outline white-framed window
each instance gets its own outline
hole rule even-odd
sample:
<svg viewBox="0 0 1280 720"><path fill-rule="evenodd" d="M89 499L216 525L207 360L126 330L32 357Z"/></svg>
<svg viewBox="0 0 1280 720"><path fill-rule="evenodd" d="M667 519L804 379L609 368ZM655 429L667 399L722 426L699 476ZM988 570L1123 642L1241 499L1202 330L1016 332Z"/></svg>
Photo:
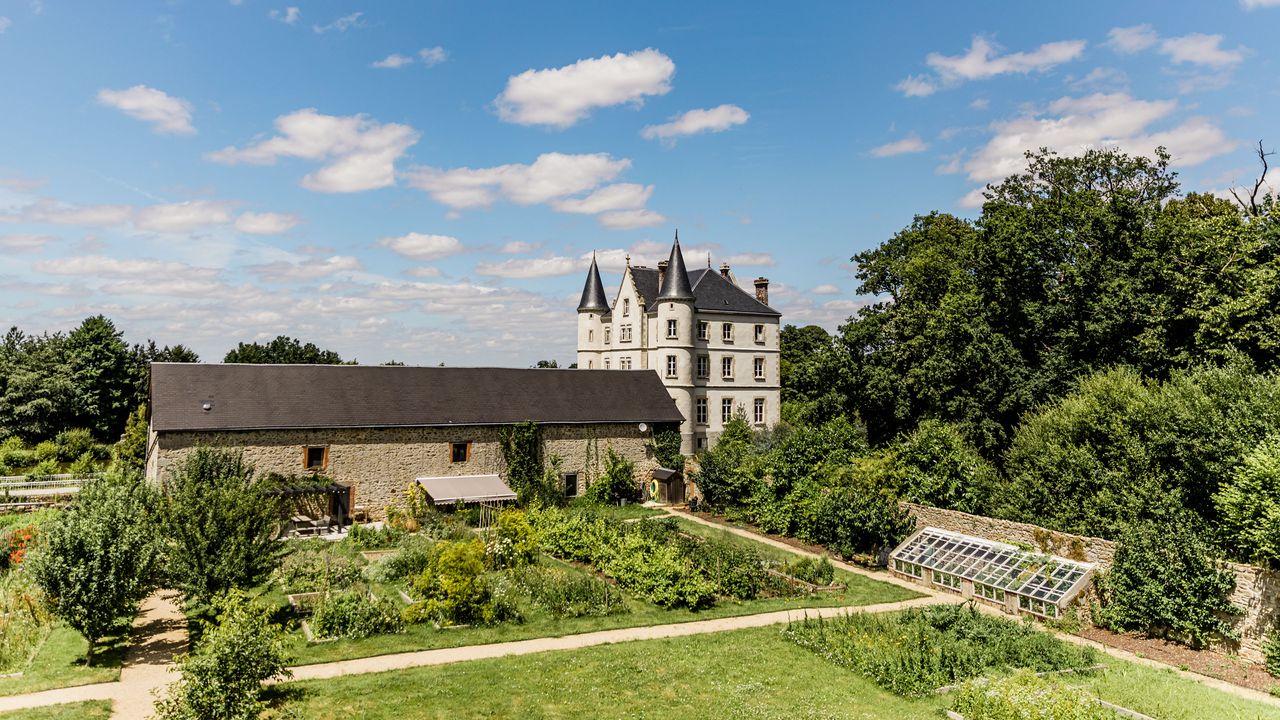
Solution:
<svg viewBox="0 0 1280 720"><path fill-rule="evenodd" d="M903 561L895 558L894 563L894 568L899 572L917 578L923 578L923 569L920 565Z"/></svg>
<svg viewBox="0 0 1280 720"><path fill-rule="evenodd" d="M765 343L765 333L766 335L765 325L761 324L756 324L754 327L754 339L756 343Z"/></svg>
<svg viewBox="0 0 1280 720"><path fill-rule="evenodd" d="M628 317L630 312L630 298L623 298L623 317Z"/></svg>
<svg viewBox="0 0 1280 720"><path fill-rule="evenodd" d="M707 398L696 398L695 403L695 420L697 424L707 424L708 420Z"/></svg>
<svg viewBox="0 0 1280 720"><path fill-rule="evenodd" d="M1019 595L1019 605L1022 610L1038 615L1049 618L1056 618L1058 615L1058 609L1056 605L1051 602L1035 599Z"/></svg>
<svg viewBox="0 0 1280 720"><path fill-rule="evenodd" d="M610 344L611 336L611 327L604 327L604 344Z"/></svg>
<svg viewBox="0 0 1280 720"><path fill-rule="evenodd" d="M722 377L726 379L733 379L733 356L727 356L722 358Z"/></svg>
<svg viewBox="0 0 1280 720"><path fill-rule="evenodd" d="M620 369L624 370L628 370L632 369L632 358L628 356L620 358Z"/></svg>
<svg viewBox="0 0 1280 720"><path fill-rule="evenodd" d="M701 378L708 378L710 371L710 359L708 355L699 355L697 361L697 375Z"/></svg>
<svg viewBox="0 0 1280 720"><path fill-rule="evenodd" d="M705 341L709 339L709 322L705 321L699 321L698 326L698 340Z"/></svg>
<svg viewBox="0 0 1280 720"><path fill-rule="evenodd" d="M732 398L727 397L722 399L722 423L727 423L731 421L733 417L734 403Z"/></svg>
<svg viewBox="0 0 1280 720"><path fill-rule="evenodd" d="M604 369L610 369L611 363L610 359L605 359L604 362Z"/></svg>
<svg viewBox="0 0 1280 720"><path fill-rule="evenodd" d="M620 342L627 343L631 342L632 338L632 326L629 324L620 327Z"/></svg>
<svg viewBox="0 0 1280 720"><path fill-rule="evenodd" d="M760 380L765 379L765 358L761 357L756 357L753 361L753 375L755 379Z"/></svg>
<svg viewBox="0 0 1280 720"><path fill-rule="evenodd" d="M1005 600L1005 591L999 588L981 583L975 583L974 590L975 594L981 597L994 601L1003 603Z"/></svg>
<svg viewBox="0 0 1280 720"><path fill-rule="evenodd" d="M732 323L727 322L722 324L722 338L724 342L732 343L734 338L734 327Z"/></svg>
<svg viewBox="0 0 1280 720"><path fill-rule="evenodd" d="M765 422L765 398L754 398L753 407L753 420L756 425L763 425Z"/></svg>
<svg viewBox="0 0 1280 720"><path fill-rule="evenodd" d="M701 451L707 449L707 438L703 437L696 438L696 449Z"/></svg>
<svg viewBox="0 0 1280 720"><path fill-rule="evenodd" d="M667 319L667 338L678 338L678 321L675 319Z"/></svg>
<svg viewBox="0 0 1280 720"><path fill-rule="evenodd" d="M673 378L677 377L678 371L677 360L677 356L673 355L666 355L666 376L669 378Z"/></svg>
<svg viewBox="0 0 1280 720"><path fill-rule="evenodd" d="M938 585L955 590L960 590L960 579L958 575L936 571L933 572L933 582Z"/></svg>

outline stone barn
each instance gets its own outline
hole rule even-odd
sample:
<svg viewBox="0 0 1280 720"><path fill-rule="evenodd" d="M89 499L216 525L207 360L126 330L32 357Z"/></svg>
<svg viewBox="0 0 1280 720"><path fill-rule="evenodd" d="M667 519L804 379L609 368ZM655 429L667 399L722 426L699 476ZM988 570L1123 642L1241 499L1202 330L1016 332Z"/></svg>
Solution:
<svg viewBox="0 0 1280 720"><path fill-rule="evenodd" d="M650 445L654 431L677 426L684 420L656 372L647 369L625 372L600 370L359 366L154 363L151 370L150 409L146 472L149 481L160 481L174 464L200 446L238 449L258 473L318 474L352 489L345 501L376 520L421 477L505 476L506 468L498 438L502 428L529 421L539 424L545 458L559 457L561 487L567 495L579 495L602 472L606 451L610 449L635 463L637 483L647 482L658 465Z"/></svg>

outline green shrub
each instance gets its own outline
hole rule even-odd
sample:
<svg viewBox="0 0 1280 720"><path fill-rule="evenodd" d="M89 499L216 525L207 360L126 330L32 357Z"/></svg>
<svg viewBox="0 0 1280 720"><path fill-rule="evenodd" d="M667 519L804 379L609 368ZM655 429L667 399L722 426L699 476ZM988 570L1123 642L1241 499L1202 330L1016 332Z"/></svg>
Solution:
<svg viewBox="0 0 1280 720"><path fill-rule="evenodd" d="M536 556L538 545L533 529L525 513L519 510L509 508L501 511L486 544L486 561L490 567L497 569L522 567L531 563Z"/></svg>
<svg viewBox="0 0 1280 720"><path fill-rule="evenodd" d="M845 558L860 553L882 553L900 542L914 530L914 521L899 504L898 498L889 490L871 483L853 468L844 468L836 472L827 488L807 482L797 489L797 523L796 536L803 541L824 546Z"/></svg>
<svg viewBox="0 0 1280 720"><path fill-rule="evenodd" d="M755 549L738 544L716 540L684 538L680 545L693 561L694 565L714 583L718 594L736 599L747 600L756 598L763 588L765 573L762 559Z"/></svg>
<svg viewBox="0 0 1280 720"><path fill-rule="evenodd" d="M1275 677L1280 677L1280 632L1277 632L1277 628L1273 627L1266 637L1263 644L1263 649L1265 660L1265 666L1269 674Z"/></svg>
<svg viewBox="0 0 1280 720"><path fill-rule="evenodd" d="M951 708L968 720L1117 720L1118 716L1084 691L1067 687L1061 683L1037 677L1034 673L1022 671L1003 678L978 678L966 681L957 691Z"/></svg>
<svg viewBox="0 0 1280 720"><path fill-rule="evenodd" d="M1203 647L1216 637L1235 639L1237 634L1229 619L1243 612L1229 602L1229 597L1235 585L1234 575L1216 562L1206 542L1197 534L1188 518L1173 514L1161 520L1138 523L1125 530L1118 541L1110 571L1097 580L1103 604L1099 617L1101 625L1117 631L1136 631L1186 644L1194 648Z"/></svg>
<svg viewBox="0 0 1280 720"><path fill-rule="evenodd" d="M809 619L788 625L783 636L833 662L863 674L887 690L904 697L923 697L942 687L983 675L991 670L1024 668L1039 672L1092 666L1097 660L1093 649L1071 646L1035 629L1029 624L986 615L970 604L963 606L939 606L908 610L897 615L849 614L833 620Z"/></svg>
<svg viewBox="0 0 1280 720"><path fill-rule="evenodd" d="M375 561L366 568L366 575L373 581L383 583L392 583L420 574L432 564L442 544L424 536L415 535L406 537L402 542L398 552Z"/></svg>
<svg viewBox="0 0 1280 720"><path fill-rule="evenodd" d="M34 453L18 436L10 436L0 443L0 464L8 467L13 471L31 466L36 462Z"/></svg>
<svg viewBox="0 0 1280 720"><path fill-rule="evenodd" d="M52 617L48 611L40 588L33 583L29 574L24 572L0 573L0 673L16 672L29 660L34 649L43 639L52 623Z"/></svg>
<svg viewBox="0 0 1280 720"><path fill-rule="evenodd" d="M521 591L528 595L532 603L556 617L604 616L630 612L623 594L612 585L597 577L555 568L528 566L512 573L511 579Z"/></svg>
<svg viewBox="0 0 1280 720"><path fill-rule="evenodd" d="M59 459L59 447L56 442L48 439L37 444L33 451L33 455L37 463L43 463L50 461L56 463Z"/></svg>
<svg viewBox="0 0 1280 720"><path fill-rule="evenodd" d="M351 543L356 548L362 550L388 549L396 546L408 535L404 530L385 524L377 528L367 524L353 524L348 531L346 541Z"/></svg>
<svg viewBox="0 0 1280 720"><path fill-rule="evenodd" d="M301 549L287 555L273 574L276 580L282 585L286 592L293 593L311 592L349 587L361 577L361 567L354 559L325 550Z"/></svg>
<svg viewBox="0 0 1280 720"><path fill-rule="evenodd" d="M826 586L834 583L834 567L828 558L824 556L819 559L805 557L798 560L783 564L779 569L780 572L813 585Z"/></svg>
<svg viewBox="0 0 1280 720"><path fill-rule="evenodd" d="M94 454L98 446L89 430L85 429L68 429L58 433L54 440L57 451L56 458L61 461L69 463L87 453Z"/></svg>
<svg viewBox="0 0 1280 720"><path fill-rule="evenodd" d="M598 504L616 504L622 501L634 501L639 499L639 488L634 477L635 469L634 463L617 454L611 447L606 450L605 467L603 474L587 487L584 497L590 502Z"/></svg>
<svg viewBox="0 0 1280 720"><path fill-rule="evenodd" d="M485 574L485 546L478 538L472 540L443 543L427 568L412 581L412 593L419 601L405 610L406 621L413 622L430 621L445 625L501 622L514 616L514 608L496 598L491 584Z"/></svg>
<svg viewBox="0 0 1280 720"><path fill-rule="evenodd" d="M41 460L27 470L26 475L30 477L42 477L60 474L62 470L62 466L55 457Z"/></svg>
<svg viewBox="0 0 1280 720"><path fill-rule="evenodd" d="M269 679L290 677L281 629L269 622L270 609L253 602L241 592L233 591L213 601L217 621L207 627L194 652L177 658L181 678L171 686L157 704L157 720L256 720L266 706L259 699L261 683Z"/></svg>
<svg viewBox="0 0 1280 720"><path fill-rule="evenodd" d="M401 608L391 600L384 598L373 600L363 590L330 594L318 603L311 618L311 629L317 637L358 639L383 634L400 633L405 627L400 614Z"/></svg>

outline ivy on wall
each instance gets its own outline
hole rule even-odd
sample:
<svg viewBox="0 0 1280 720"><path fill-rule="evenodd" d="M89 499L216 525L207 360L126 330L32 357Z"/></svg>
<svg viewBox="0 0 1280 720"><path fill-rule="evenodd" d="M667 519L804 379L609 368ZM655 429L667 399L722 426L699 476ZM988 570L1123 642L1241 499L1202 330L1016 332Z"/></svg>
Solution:
<svg viewBox="0 0 1280 720"><path fill-rule="evenodd" d="M543 440L541 430L535 422L528 421L500 428L498 433L500 446L507 469L507 483L516 494L518 504L528 505L536 501L543 503L554 502L559 496L558 488L553 485L555 478L547 475L543 460Z"/></svg>

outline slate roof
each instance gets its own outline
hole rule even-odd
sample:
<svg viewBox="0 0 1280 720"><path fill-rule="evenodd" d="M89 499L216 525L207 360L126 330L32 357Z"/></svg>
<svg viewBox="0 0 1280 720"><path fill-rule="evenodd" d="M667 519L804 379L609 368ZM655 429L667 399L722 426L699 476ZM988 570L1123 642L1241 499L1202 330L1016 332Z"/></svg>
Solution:
<svg viewBox="0 0 1280 720"><path fill-rule="evenodd" d="M318 365L276 365L184 363L153 363L151 367L151 424L156 431L455 426L506 424L530 421L546 424L588 424L612 422L681 423L682 416L655 371Z"/></svg>
<svg viewBox="0 0 1280 720"><path fill-rule="evenodd" d="M660 300L690 300L695 299L677 237L673 244L668 263L667 269L663 277L658 296Z"/></svg>
<svg viewBox="0 0 1280 720"><path fill-rule="evenodd" d="M602 312L606 313L610 310L603 286L594 254L592 260L578 308L578 312L591 311Z"/></svg>
<svg viewBox="0 0 1280 720"><path fill-rule="evenodd" d="M781 316L779 312L760 302L752 295L721 275L714 269L704 268L690 271L689 275L695 297L694 307L697 311L748 314L768 316ZM647 314L657 314L658 270L651 268L633 266L630 271L640 295L646 299Z"/></svg>

